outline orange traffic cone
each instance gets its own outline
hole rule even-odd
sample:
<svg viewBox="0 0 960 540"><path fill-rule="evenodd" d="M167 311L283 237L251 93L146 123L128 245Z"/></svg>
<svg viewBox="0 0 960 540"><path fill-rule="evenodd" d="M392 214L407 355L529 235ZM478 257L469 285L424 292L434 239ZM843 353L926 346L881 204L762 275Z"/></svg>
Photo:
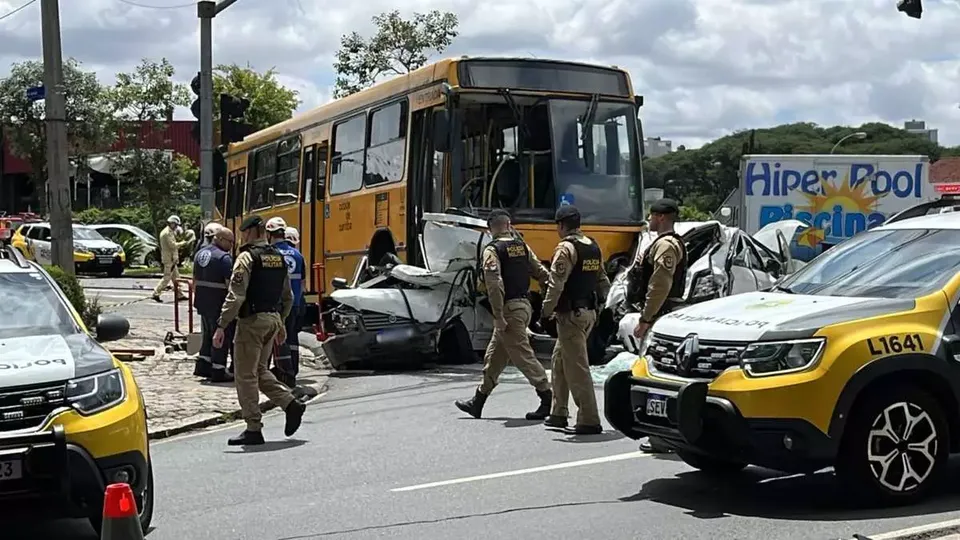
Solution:
<svg viewBox="0 0 960 540"><path fill-rule="evenodd" d="M136 501L129 485L125 483L115 483L106 487L103 509L103 519L100 540L143 540L144 536L139 519Z"/></svg>

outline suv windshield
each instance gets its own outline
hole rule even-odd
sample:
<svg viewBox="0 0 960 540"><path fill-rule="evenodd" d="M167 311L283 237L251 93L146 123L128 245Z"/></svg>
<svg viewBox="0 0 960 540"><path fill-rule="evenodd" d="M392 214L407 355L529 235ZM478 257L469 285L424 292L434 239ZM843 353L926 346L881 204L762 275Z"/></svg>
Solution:
<svg viewBox="0 0 960 540"><path fill-rule="evenodd" d="M0 339L34 336L74 334L80 332L72 316L51 284L39 272L21 273L0 273ZM29 309L22 308L29 305Z"/></svg>
<svg viewBox="0 0 960 540"><path fill-rule="evenodd" d="M73 238L76 240L106 240L100 233L95 230L91 228L81 227L73 227Z"/></svg>
<svg viewBox="0 0 960 540"><path fill-rule="evenodd" d="M911 299L930 294L942 288L960 269L960 230L895 229L864 232L823 253L776 287L797 294L856 297L877 297Z"/></svg>
<svg viewBox="0 0 960 540"><path fill-rule="evenodd" d="M550 108L554 145L557 201L577 206L585 222L621 223L641 220L636 122L636 110L632 104L598 102L592 108L590 101L550 100Z"/></svg>

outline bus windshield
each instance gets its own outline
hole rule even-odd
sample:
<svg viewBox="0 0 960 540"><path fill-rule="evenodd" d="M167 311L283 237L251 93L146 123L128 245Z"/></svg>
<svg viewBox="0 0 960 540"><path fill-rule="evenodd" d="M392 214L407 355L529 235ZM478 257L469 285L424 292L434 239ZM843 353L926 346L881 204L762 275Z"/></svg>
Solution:
<svg viewBox="0 0 960 540"><path fill-rule="evenodd" d="M632 102L602 101L598 98L575 99L517 95L502 91L498 94L476 95L465 93L461 102L461 144L454 149L456 168L453 172L453 205L462 208L510 208L515 220L522 222L550 222L559 206L572 203L580 210L584 224L636 224L642 220L640 179L636 108Z"/></svg>

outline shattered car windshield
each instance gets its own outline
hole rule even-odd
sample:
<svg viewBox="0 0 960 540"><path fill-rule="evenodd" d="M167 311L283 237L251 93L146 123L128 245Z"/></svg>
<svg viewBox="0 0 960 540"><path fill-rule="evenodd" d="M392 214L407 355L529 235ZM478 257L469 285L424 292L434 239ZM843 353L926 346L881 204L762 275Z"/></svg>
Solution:
<svg viewBox="0 0 960 540"><path fill-rule="evenodd" d="M877 297L911 299L930 294L940 289L960 271L960 230L896 229L864 232L823 253L777 286L796 294L855 297Z"/></svg>
<svg viewBox="0 0 960 540"><path fill-rule="evenodd" d="M464 265L476 266L477 253L478 245L484 245L492 240L489 234L482 230L465 225L448 223L436 221L427 221L424 226L423 238L424 248L424 254L429 270L433 272L455 271ZM457 265L461 261L463 265Z"/></svg>

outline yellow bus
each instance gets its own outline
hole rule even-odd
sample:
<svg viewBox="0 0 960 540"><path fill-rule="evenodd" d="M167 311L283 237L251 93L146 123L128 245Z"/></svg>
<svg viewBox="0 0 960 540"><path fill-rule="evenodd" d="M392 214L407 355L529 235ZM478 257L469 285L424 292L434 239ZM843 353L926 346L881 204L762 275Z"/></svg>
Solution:
<svg viewBox="0 0 960 540"><path fill-rule="evenodd" d="M465 213L482 219L494 208L509 208L516 228L542 260L548 261L558 240L553 215L561 204L575 204L583 215L583 230L599 242L611 273L629 257L643 222L642 131L637 114L643 98L634 95L628 72L616 67L530 58L462 58L442 60L335 101L248 136L225 149L226 175L217 192L218 218L235 230L246 215L279 216L301 231L301 248L309 270L304 289L311 308L307 320L315 324L318 297L331 289L334 277L354 281L362 257L375 266L390 252L408 264L423 264L416 239L424 212Z"/></svg>

